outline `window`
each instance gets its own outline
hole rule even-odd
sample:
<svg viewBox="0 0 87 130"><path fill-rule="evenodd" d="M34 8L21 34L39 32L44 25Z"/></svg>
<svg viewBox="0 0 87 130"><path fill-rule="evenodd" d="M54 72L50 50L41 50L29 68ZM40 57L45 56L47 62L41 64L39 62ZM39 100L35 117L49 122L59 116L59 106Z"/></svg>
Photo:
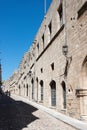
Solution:
<svg viewBox="0 0 87 130"><path fill-rule="evenodd" d="M43 73L43 68L41 68L41 73Z"/></svg>
<svg viewBox="0 0 87 130"><path fill-rule="evenodd" d="M63 24L63 11L62 2L59 7L58 11L60 18L60 26L64 25Z"/></svg>
<svg viewBox="0 0 87 130"><path fill-rule="evenodd" d="M37 45L38 55L39 53L39 42Z"/></svg>
<svg viewBox="0 0 87 130"><path fill-rule="evenodd" d="M54 70L54 63L51 64L51 69Z"/></svg>
<svg viewBox="0 0 87 130"><path fill-rule="evenodd" d="M52 22L50 22L50 24L48 26L50 35L50 39L51 39L52 29Z"/></svg>
<svg viewBox="0 0 87 130"><path fill-rule="evenodd" d="M44 33L42 37L43 48L44 50Z"/></svg>

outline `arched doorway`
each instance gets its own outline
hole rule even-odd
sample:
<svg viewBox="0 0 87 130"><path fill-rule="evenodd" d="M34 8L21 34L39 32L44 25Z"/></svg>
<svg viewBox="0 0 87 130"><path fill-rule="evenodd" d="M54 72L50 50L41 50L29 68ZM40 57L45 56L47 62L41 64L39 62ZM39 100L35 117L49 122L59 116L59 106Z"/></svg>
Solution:
<svg viewBox="0 0 87 130"><path fill-rule="evenodd" d="M24 85L24 97L25 95L25 83Z"/></svg>
<svg viewBox="0 0 87 130"><path fill-rule="evenodd" d="M80 105L81 115L82 119L87 121L87 55L82 65L81 75L80 84L79 95L80 93L79 97L80 95Z"/></svg>
<svg viewBox="0 0 87 130"><path fill-rule="evenodd" d="M62 92L63 104L63 109L66 109L66 85L64 81L63 80L61 84L62 86Z"/></svg>
<svg viewBox="0 0 87 130"><path fill-rule="evenodd" d="M38 76L36 79L36 85L37 93L36 91L37 96L36 97L38 102Z"/></svg>
<svg viewBox="0 0 87 130"><path fill-rule="evenodd" d="M21 94L21 89L19 84L19 97Z"/></svg>
<svg viewBox="0 0 87 130"><path fill-rule="evenodd" d="M28 85L27 83L26 90L26 96L28 96Z"/></svg>
<svg viewBox="0 0 87 130"><path fill-rule="evenodd" d="M53 79L50 84L51 90L51 106L56 106L56 83Z"/></svg>
<svg viewBox="0 0 87 130"><path fill-rule="evenodd" d="M41 79L40 83L41 89L41 100L43 103L43 81Z"/></svg>
<svg viewBox="0 0 87 130"><path fill-rule="evenodd" d="M34 80L33 79L31 80L32 86L32 99L34 99Z"/></svg>

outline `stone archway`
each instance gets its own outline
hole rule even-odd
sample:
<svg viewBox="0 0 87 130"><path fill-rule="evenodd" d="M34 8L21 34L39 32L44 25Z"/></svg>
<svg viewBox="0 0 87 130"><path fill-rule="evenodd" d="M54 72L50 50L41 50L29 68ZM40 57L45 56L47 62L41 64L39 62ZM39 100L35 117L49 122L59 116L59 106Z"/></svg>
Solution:
<svg viewBox="0 0 87 130"><path fill-rule="evenodd" d="M82 65L81 75L80 82L79 96L80 98L80 105L81 117L82 119L87 121L87 55Z"/></svg>

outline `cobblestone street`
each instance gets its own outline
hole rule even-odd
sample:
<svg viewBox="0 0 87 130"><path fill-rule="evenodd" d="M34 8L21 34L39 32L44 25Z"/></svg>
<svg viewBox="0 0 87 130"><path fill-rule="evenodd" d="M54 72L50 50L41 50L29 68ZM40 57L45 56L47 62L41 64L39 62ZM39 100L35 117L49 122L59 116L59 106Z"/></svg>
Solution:
<svg viewBox="0 0 87 130"><path fill-rule="evenodd" d="M37 109L31 106L27 105L27 104L20 101L15 101L8 97L4 95L0 100L0 130L22 130L22 128L26 127L26 126L37 119L39 119L33 115L32 116L32 112L37 111Z"/></svg>
<svg viewBox="0 0 87 130"><path fill-rule="evenodd" d="M16 101L12 99L11 98L4 95L0 100L0 130L69 130L71 129L71 125L70 127L66 124L51 116L45 112L34 107L21 101ZM72 128L72 130L77 130L73 128Z"/></svg>
<svg viewBox="0 0 87 130"><path fill-rule="evenodd" d="M39 111L33 112L33 115L38 117L39 119L36 120L28 125L28 128L22 130L71 130L71 126L70 129L68 125L65 125L64 127L64 123L53 117L46 113L42 111L38 110ZM73 130L77 130L75 129L73 128Z"/></svg>

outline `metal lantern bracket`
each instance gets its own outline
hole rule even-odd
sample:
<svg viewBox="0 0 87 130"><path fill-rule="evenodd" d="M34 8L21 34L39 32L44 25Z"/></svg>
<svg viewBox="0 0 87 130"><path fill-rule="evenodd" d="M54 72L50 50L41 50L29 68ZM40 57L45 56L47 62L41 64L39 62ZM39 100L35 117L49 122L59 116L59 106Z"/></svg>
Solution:
<svg viewBox="0 0 87 130"><path fill-rule="evenodd" d="M70 56L66 56L68 55L68 45L64 45L62 48L63 55L65 56L67 60L72 61L72 56L68 57Z"/></svg>
<svg viewBox="0 0 87 130"><path fill-rule="evenodd" d="M64 72L64 76L67 77L69 68L72 60L72 56L68 57L70 56L66 56L68 55L68 45L64 45L62 48L63 55L66 57L66 63Z"/></svg>

